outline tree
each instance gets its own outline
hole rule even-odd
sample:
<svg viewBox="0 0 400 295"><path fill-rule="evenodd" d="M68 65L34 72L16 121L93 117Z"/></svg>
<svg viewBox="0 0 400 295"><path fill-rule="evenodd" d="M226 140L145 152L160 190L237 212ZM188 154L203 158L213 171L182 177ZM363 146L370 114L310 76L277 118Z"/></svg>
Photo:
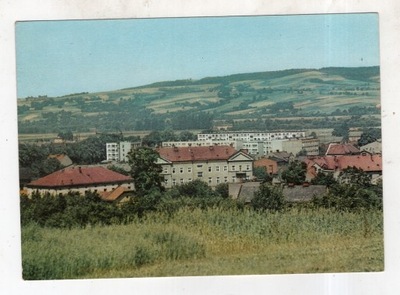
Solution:
<svg viewBox="0 0 400 295"><path fill-rule="evenodd" d="M370 176L362 170L354 167L352 167L344 170L339 176L339 182L331 186L327 194L326 194L321 198L314 198L313 202L315 205L330 208L334 208L341 211L350 211L357 212L361 210L377 208L378 209L382 209L382 191L380 185L372 185Z"/></svg>
<svg viewBox="0 0 400 295"><path fill-rule="evenodd" d="M369 129L365 129L361 135L360 139L357 142L358 146L363 146L369 143L375 142L376 141L381 138L381 129L379 128L367 128Z"/></svg>
<svg viewBox="0 0 400 295"><path fill-rule="evenodd" d="M253 172L254 176L259 180L264 183L265 182L272 182L273 177L268 173L265 167L254 167Z"/></svg>
<svg viewBox="0 0 400 295"><path fill-rule="evenodd" d="M138 195L145 195L152 191L163 191L162 182L163 178L161 175L162 170L161 166L156 163L160 155L154 150L150 148L146 147L140 147L133 150L128 154L128 160L131 167L131 175L134 179L135 189Z"/></svg>
<svg viewBox="0 0 400 295"><path fill-rule="evenodd" d="M353 185L357 185L361 187L369 187L372 185L371 182L371 175L370 175L365 172L360 168L353 167L349 167L345 169L339 174L339 182Z"/></svg>
<svg viewBox="0 0 400 295"><path fill-rule="evenodd" d="M251 202L252 207L257 210L266 210L279 211L283 209L285 205L284 197L281 188L279 187L268 184L262 184L259 189L254 195L254 197Z"/></svg>
<svg viewBox="0 0 400 295"><path fill-rule="evenodd" d="M301 162L297 160L296 160L292 162L291 162L288 167L285 171L283 171L281 176L283 180L287 183L297 184L301 184L305 181L306 177L306 173L307 165L303 162Z"/></svg>
<svg viewBox="0 0 400 295"><path fill-rule="evenodd" d="M72 141L73 139L73 133L70 131L66 131L68 132L62 132L58 133L58 137L64 140L67 140Z"/></svg>
<svg viewBox="0 0 400 295"><path fill-rule="evenodd" d="M342 137L344 141L347 141L349 137L349 127L347 122L344 122L338 126L336 126L332 132L332 135L335 136Z"/></svg>
<svg viewBox="0 0 400 295"><path fill-rule="evenodd" d="M317 176L313 179L311 180L311 184L316 185L324 185L328 187L330 187L335 184L337 184L337 182L332 173L325 173L321 172L317 174Z"/></svg>

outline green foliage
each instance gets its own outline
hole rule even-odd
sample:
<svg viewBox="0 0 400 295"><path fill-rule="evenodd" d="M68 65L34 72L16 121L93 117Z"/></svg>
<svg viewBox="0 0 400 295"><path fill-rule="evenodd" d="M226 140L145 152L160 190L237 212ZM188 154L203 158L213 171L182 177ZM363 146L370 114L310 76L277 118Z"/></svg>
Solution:
<svg viewBox="0 0 400 295"><path fill-rule="evenodd" d="M283 171L281 176L283 180L287 183L296 184L303 184L306 178L306 171L307 167L305 163L297 160L295 160L290 163L287 169Z"/></svg>
<svg viewBox="0 0 400 295"><path fill-rule="evenodd" d="M58 137L60 137L62 139L72 141L73 139L73 133L70 131L66 131L68 132L62 132L58 133Z"/></svg>
<svg viewBox="0 0 400 295"><path fill-rule="evenodd" d="M254 197L251 202L252 207L257 210L261 210L280 211L285 208L285 202L281 187L266 184L262 184L259 189L254 195Z"/></svg>
<svg viewBox="0 0 400 295"><path fill-rule="evenodd" d="M380 184L376 185L371 185L371 176L360 169L354 168L346 168L339 176L339 183L332 184L327 194L320 198L314 198L313 201L314 205L329 208L334 208L340 211L357 211L376 209L382 210L382 188Z"/></svg>
<svg viewBox="0 0 400 295"><path fill-rule="evenodd" d="M21 225L35 224L46 227L64 228L85 227L88 225L108 225L114 223L120 223L123 219L121 209L112 204L102 201L96 193L90 192L82 196L77 193L71 193L64 195L52 195L48 194L40 195L36 194L29 198L23 194L20 198L21 220Z"/></svg>
<svg viewBox="0 0 400 295"><path fill-rule="evenodd" d="M215 188L215 193L216 195L225 199L228 199L229 197L229 184L227 183L219 183Z"/></svg>
<svg viewBox="0 0 400 295"><path fill-rule="evenodd" d="M264 183L267 182L269 183L272 182L273 177L268 173L265 167L254 167L253 170L253 174L257 179L258 180Z"/></svg>
<svg viewBox="0 0 400 295"><path fill-rule="evenodd" d="M363 211L362 214L350 212L339 212L327 209L293 209L275 213L252 210L248 208L241 210L234 208L223 210L219 208L210 208L206 210L182 208L171 217L159 212L152 212L144 219L134 219L128 225L96 226L69 230L49 228L42 228L34 224L22 227L22 254L23 276L25 280L121 277L216 275L331 272L379 271L383 269L383 219L382 212L378 210Z"/></svg>
<svg viewBox="0 0 400 295"><path fill-rule="evenodd" d="M381 129L379 128L367 128L369 129L365 129L361 135L360 139L357 142L358 146L363 146L370 143L377 141L379 139L381 139Z"/></svg>
<svg viewBox="0 0 400 295"><path fill-rule="evenodd" d="M128 155L129 164L131 165L131 176L133 177L136 191L138 196L142 196L147 195L148 192L153 191L163 191L162 182L163 178L161 174L162 170L161 166L156 163L159 157L158 153L154 150L150 148L146 147L139 147L139 148L132 150Z"/></svg>
<svg viewBox="0 0 400 295"><path fill-rule="evenodd" d="M378 115L380 110L375 107L379 102L379 67L372 68L355 68L297 69L281 71L240 74L221 77L209 77L197 80L168 81L140 87L104 92L101 100L98 93L85 93L65 96L61 98L54 98L43 96L38 99L32 98L19 102L19 133L33 133L86 132L96 129L106 132L114 132L117 126L122 130L164 130L170 126L175 130L197 130L212 128L212 120L237 119L251 121L255 118L261 118L267 113L272 117L308 117L312 119L306 124L319 128L315 118L332 114L337 115ZM379 126L379 118L364 118L359 122L357 127ZM298 125L279 120L277 129L283 130L295 129ZM333 123L320 120L320 123L331 128ZM240 129L244 124L241 120L235 128ZM264 129L253 122L252 126L257 129ZM374 125L367 124L367 121L374 121ZM199 96L194 100L193 93ZM321 95L327 98L320 101ZM297 103L290 103L295 99ZM298 109L296 105L303 105ZM329 80L329 75L333 75Z"/></svg>
<svg viewBox="0 0 400 295"><path fill-rule="evenodd" d="M332 173L323 173L321 172L320 174L319 172L315 178L311 180L311 184L316 185L324 185L328 187L330 187L333 185L337 184L337 180L334 177Z"/></svg>
<svg viewBox="0 0 400 295"><path fill-rule="evenodd" d="M345 140L348 140L349 136L349 125L347 121L345 122L344 122L340 125L335 127L333 131L332 130L332 135L335 136L342 137L344 141Z"/></svg>

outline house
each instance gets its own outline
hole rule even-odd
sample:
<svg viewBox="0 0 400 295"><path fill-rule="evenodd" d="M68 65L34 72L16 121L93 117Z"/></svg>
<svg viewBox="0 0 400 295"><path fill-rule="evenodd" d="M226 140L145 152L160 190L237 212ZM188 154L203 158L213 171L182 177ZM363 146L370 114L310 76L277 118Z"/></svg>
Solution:
<svg viewBox="0 0 400 295"><path fill-rule="evenodd" d="M244 150L237 150L230 146L196 146L194 147L163 147L156 149L160 156L157 163L162 166L162 174L164 178L164 187L169 188L175 185L189 182L194 180L199 179L207 183L211 186L215 186L221 183L239 182L251 179L253 176L253 158Z"/></svg>
<svg viewBox="0 0 400 295"><path fill-rule="evenodd" d="M282 193L286 201L291 202L298 202L311 201L315 197L322 196L327 190L326 186L322 185L309 185L305 186L301 185L296 185L292 187L285 186L282 190ZM259 190L260 186L260 182L249 182L247 183L239 183L229 184L229 193L230 197L236 200L246 203L250 203L253 198L255 193Z"/></svg>
<svg viewBox="0 0 400 295"><path fill-rule="evenodd" d="M267 158L263 158L256 160L254 163L254 167L260 167L264 168L267 173L271 175L277 174L278 172L278 163L275 161L271 159Z"/></svg>
<svg viewBox="0 0 400 295"><path fill-rule="evenodd" d="M360 150L354 146L348 143L330 143L325 154L327 156L347 155L355 155L360 153Z"/></svg>
<svg viewBox="0 0 400 295"><path fill-rule="evenodd" d="M277 162L278 167L286 166L290 162L294 160L294 155L285 151L281 151L283 152L273 152L269 154L268 158Z"/></svg>
<svg viewBox="0 0 400 295"><path fill-rule="evenodd" d="M382 156L379 154L372 154L365 152L360 153L362 154L354 155L348 155L328 156L314 157L306 159L305 162L307 164L307 168L306 179L311 180L316 177L317 174L321 172L324 173L333 173L334 177L337 177L344 169L354 167L362 170L372 176L372 182L380 178L382 174Z"/></svg>
<svg viewBox="0 0 400 295"><path fill-rule="evenodd" d="M360 147L360 150L363 151L368 152L372 154L381 154L382 152L382 143L380 139L378 140L370 143Z"/></svg>
<svg viewBox="0 0 400 295"><path fill-rule="evenodd" d="M63 154L55 154L53 155L49 155L48 158L50 159L54 159L58 160L63 167L67 167L73 164L72 160L67 156L69 155Z"/></svg>
<svg viewBox="0 0 400 295"><path fill-rule="evenodd" d="M78 192L82 194L89 191L101 193L112 192L120 187L124 188L125 193L129 190L133 190L134 186L132 178L107 169L101 166L70 166L33 181L32 181L26 185L26 191L29 197L33 192L56 194L64 194L70 192ZM114 196L113 198L118 198Z"/></svg>

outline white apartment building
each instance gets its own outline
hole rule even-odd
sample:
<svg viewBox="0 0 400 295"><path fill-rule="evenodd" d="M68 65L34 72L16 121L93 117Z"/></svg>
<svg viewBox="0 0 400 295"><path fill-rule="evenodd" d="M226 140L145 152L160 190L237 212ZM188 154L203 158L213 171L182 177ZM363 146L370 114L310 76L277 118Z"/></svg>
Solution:
<svg viewBox="0 0 400 295"><path fill-rule="evenodd" d="M272 140L283 139L300 138L305 137L305 131L283 131L281 132L235 132L213 133L203 133L197 134L198 141L241 141L245 142L258 141L268 141Z"/></svg>
<svg viewBox="0 0 400 295"><path fill-rule="evenodd" d="M108 161L127 162L128 160L128 154L132 149L136 148L141 145L140 144L139 142L134 142L122 141L124 142L114 143L106 143L106 160Z"/></svg>
<svg viewBox="0 0 400 295"><path fill-rule="evenodd" d="M266 156L272 152L277 152L286 151L295 155L302 150L306 151L308 155L318 155L319 147L319 139L306 138L304 132L289 132L287 133L277 133L266 136L259 133L253 133L257 135L250 135L250 133L238 133L238 136L234 136L229 140L225 140L230 133L216 134L205 140L206 137L198 135L198 137L203 138L203 140L191 141L179 141L163 142L161 147L177 147L214 146L229 145L233 147L237 150L246 150L251 155L256 158ZM290 137L288 138L280 139L280 137ZM251 137L251 140L244 140ZM268 140L264 138L274 138Z"/></svg>
<svg viewBox="0 0 400 295"><path fill-rule="evenodd" d="M253 175L253 163L254 159L249 155L243 151L238 151L231 146L193 146L191 147L162 147L157 150L160 156L157 163L162 166L162 174L164 178L164 187L169 188L175 185L182 184L198 179L202 180L212 187L222 183L234 183L252 179Z"/></svg>

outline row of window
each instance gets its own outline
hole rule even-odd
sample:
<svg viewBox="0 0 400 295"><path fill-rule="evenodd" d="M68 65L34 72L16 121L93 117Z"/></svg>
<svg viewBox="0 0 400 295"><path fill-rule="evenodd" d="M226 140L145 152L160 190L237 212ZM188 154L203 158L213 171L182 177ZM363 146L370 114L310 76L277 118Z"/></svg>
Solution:
<svg viewBox="0 0 400 295"><path fill-rule="evenodd" d="M179 173L184 173L185 171L184 167L172 167L171 170L172 174ZM228 171L228 166L226 165L222 167L218 166L215 166L214 168L215 172L221 172L221 168L224 172ZM246 164L244 168L243 165L238 165L238 170L241 171L245 168L244 172L245 171L249 171L251 170L251 166L250 164ZM164 166L163 169L163 173L166 174L168 173L168 166ZM190 166L186 168L187 173L192 173L192 167ZM208 172L213 172L213 167L211 166L208 167ZM236 171L236 165L232 165L231 167L233 171ZM202 168L203 165L197 165L197 168ZM199 172L197 173L201 173L203 172Z"/></svg>
<svg viewBox="0 0 400 295"><path fill-rule="evenodd" d="M224 183L228 183L228 177L226 176L224 177L216 177L215 179L211 177L208 178L208 184L211 185L215 182L217 184ZM174 186L180 184L182 184L193 181L192 180L192 178L185 179L181 178L182 179L172 179L172 185ZM231 178L231 182L236 182L236 176L232 176ZM169 184L169 183L168 179L165 179L164 182L165 186L168 186Z"/></svg>

